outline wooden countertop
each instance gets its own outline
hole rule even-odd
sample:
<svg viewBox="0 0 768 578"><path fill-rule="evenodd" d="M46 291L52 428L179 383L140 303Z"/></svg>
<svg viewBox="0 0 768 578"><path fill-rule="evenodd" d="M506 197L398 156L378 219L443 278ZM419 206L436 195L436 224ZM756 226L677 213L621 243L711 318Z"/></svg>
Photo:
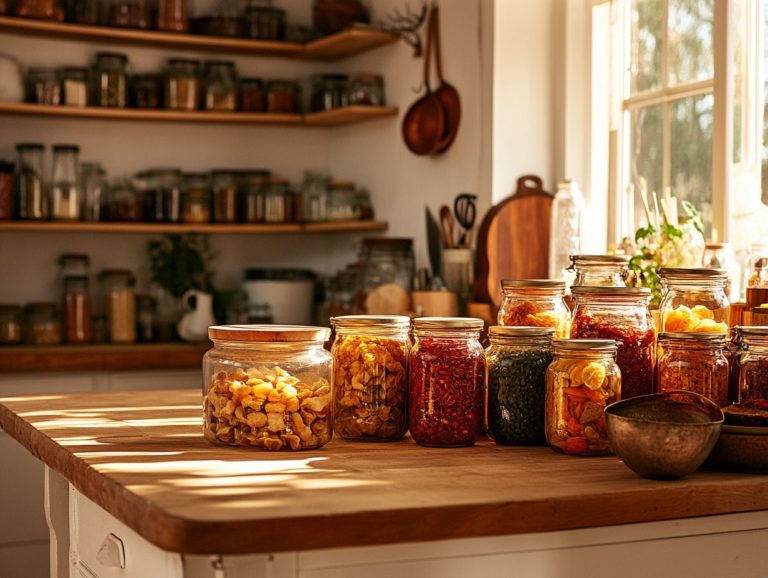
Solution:
<svg viewBox="0 0 768 578"><path fill-rule="evenodd" d="M371 444L334 441L318 451L274 454L244 449L214 447L201 437L201 393L183 390L45 395L0 399L0 426L42 461L71 481L79 491L160 548L175 552L236 554L276 552L560 530L768 509L768 476L705 471L671 483L639 479L615 457L582 458L557 455L548 448L510 448L484 442L473 448L453 449L421 448L408 439L393 444Z"/></svg>

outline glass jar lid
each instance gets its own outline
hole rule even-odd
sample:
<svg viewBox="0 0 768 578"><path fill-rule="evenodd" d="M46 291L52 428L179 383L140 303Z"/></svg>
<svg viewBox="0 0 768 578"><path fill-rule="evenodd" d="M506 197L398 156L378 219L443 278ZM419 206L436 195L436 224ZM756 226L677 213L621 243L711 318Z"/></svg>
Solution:
<svg viewBox="0 0 768 578"><path fill-rule="evenodd" d="M768 326L739 326L734 328L734 332L738 331L739 335L743 337L768 337Z"/></svg>
<svg viewBox="0 0 768 578"><path fill-rule="evenodd" d="M565 289L565 282L561 280L539 279L502 279L501 284L502 290L513 289Z"/></svg>
<svg viewBox="0 0 768 578"><path fill-rule="evenodd" d="M662 280L679 281L724 281L728 279L728 274L727 270L721 269L689 268L662 268L657 272Z"/></svg>
<svg viewBox="0 0 768 578"><path fill-rule="evenodd" d="M477 318L455 317L421 317L413 320L413 326L415 331L443 331L460 330L479 331L483 329L484 323L482 319Z"/></svg>
<svg viewBox="0 0 768 578"><path fill-rule="evenodd" d="M17 151L24 150L38 150L43 151L45 147L44 144L36 142L25 142L21 143L17 143L15 147Z"/></svg>
<svg viewBox="0 0 768 578"><path fill-rule="evenodd" d="M571 255L569 256L572 266L579 265L603 265L607 266L614 265L621 265L625 266L629 264L631 257L627 255Z"/></svg>
<svg viewBox="0 0 768 578"><path fill-rule="evenodd" d="M76 152L76 153L80 151L80 146L73 144L55 144L52 148L53 152Z"/></svg>
<svg viewBox="0 0 768 578"><path fill-rule="evenodd" d="M219 325L208 327L208 335L210 339L215 340L262 343L285 342L316 342L321 343L327 341L330 336L330 329L322 327L291 325Z"/></svg>
<svg viewBox="0 0 768 578"><path fill-rule="evenodd" d="M506 339L521 338L528 339L551 338L555 333L555 328L549 327L517 326L491 326L488 331L489 337L492 341L496 339Z"/></svg>
<svg viewBox="0 0 768 578"><path fill-rule="evenodd" d="M331 318L331 323L334 328L338 330L365 329L380 329L403 330L408 329L410 325L410 318L406 316L388 315L346 315Z"/></svg>
<svg viewBox="0 0 768 578"><path fill-rule="evenodd" d="M568 353L571 352L584 352L607 353L615 354L618 349L617 341L605 339L554 339L552 342L556 352Z"/></svg>
<svg viewBox="0 0 768 578"><path fill-rule="evenodd" d="M663 341L668 343L683 342L693 345L697 344L706 345L724 345L726 340L726 335L722 333L692 332L665 332L659 334L658 338L660 343Z"/></svg>

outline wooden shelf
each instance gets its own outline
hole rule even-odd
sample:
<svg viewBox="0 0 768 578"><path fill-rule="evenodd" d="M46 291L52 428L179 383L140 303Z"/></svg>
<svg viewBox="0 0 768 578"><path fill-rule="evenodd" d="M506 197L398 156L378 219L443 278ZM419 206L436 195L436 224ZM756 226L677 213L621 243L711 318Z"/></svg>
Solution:
<svg viewBox="0 0 768 578"><path fill-rule="evenodd" d="M207 36L147 30L125 29L54 22L5 16L0 16L0 30L18 34L87 42L149 46L210 52L225 52L243 55L255 55L314 60L336 60L352 56L397 41L397 36L388 32L362 25L358 25L335 34L303 44L291 42L264 41L250 39Z"/></svg>
<svg viewBox="0 0 768 578"><path fill-rule="evenodd" d="M0 373L70 371L111 371L134 370L187 369L201 368L203 354L210 348L210 344L160 343L156 344L104 344L82 345L36 346L0 346Z"/></svg>
<svg viewBox="0 0 768 578"><path fill-rule="evenodd" d="M28 116L129 121L148 121L192 123L249 124L300 126L339 126L396 115L399 110L395 107L354 105L328 111L306 114L260 113L200 111L182 111L159 109L143 109L92 107L81 107L27 103L0 102L0 114Z"/></svg>
<svg viewBox="0 0 768 578"><path fill-rule="evenodd" d="M378 221L346 221L315 223L259 224L228 224L224 223L198 224L106 222L77 222L55 221L40 222L26 221L0 221L0 232L68 233L139 233L143 234L188 233L229 234L276 234L299 233L367 232L386 231L389 223Z"/></svg>

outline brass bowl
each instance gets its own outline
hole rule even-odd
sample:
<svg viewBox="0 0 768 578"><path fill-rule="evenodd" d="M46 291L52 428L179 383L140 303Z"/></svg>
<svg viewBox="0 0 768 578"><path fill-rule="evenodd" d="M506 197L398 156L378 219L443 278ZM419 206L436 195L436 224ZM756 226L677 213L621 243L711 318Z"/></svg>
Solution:
<svg viewBox="0 0 768 578"><path fill-rule="evenodd" d="M677 479L692 473L701 466L712 450L719 437L724 417L719 407L704 396L686 391L674 391L667 393L645 395L616 402L608 406L605 411L608 437L613 450L629 468L642 477L653 479Z"/></svg>

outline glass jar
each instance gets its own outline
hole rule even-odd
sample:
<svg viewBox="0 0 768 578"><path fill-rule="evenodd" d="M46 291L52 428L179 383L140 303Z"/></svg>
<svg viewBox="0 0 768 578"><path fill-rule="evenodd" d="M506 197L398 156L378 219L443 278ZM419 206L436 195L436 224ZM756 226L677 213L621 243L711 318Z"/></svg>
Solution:
<svg viewBox="0 0 768 578"><path fill-rule="evenodd" d="M14 165L13 163L0 160L0 220L11 220L14 216Z"/></svg>
<svg viewBox="0 0 768 578"><path fill-rule="evenodd" d="M245 16L246 24L246 36L256 39L265 40L280 41L285 40L286 34L286 11L275 7L272 0L250 0L246 8Z"/></svg>
<svg viewBox="0 0 768 578"><path fill-rule="evenodd" d="M754 308L768 302L768 244L760 243L754 243L751 247L749 258L746 268L747 273L746 284L746 298L747 308Z"/></svg>
<svg viewBox="0 0 768 578"><path fill-rule="evenodd" d="M243 78L240 82L240 109L244 112L264 112L266 109L266 93L263 81L259 78Z"/></svg>
<svg viewBox="0 0 768 578"><path fill-rule="evenodd" d="M81 67L65 67L60 71L61 93L61 104L65 105L83 107L88 105L88 69Z"/></svg>
<svg viewBox="0 0 768 578"><path fill-rule="evenodd" d="M16 145L17 157L15 181L15 212L16 218L24 220L44 220L48 218L48 200L45 193L46 187L43 177L43 161L44 145L39 143L20 143Z"/></svg>
<svg viewBox="0 0 768 578"><path fill-rule="evenodd" d="M83 218L87 221L100 221L102 218L102 204L105 191L107 187L106 177L106 173L99 163L81 163L81 178L83 198Z"/></svg>
<svg viewBox="0 0 768 578"><path fill-rule="evenodd" d="M299 113L300 89L298 83L287 80L272 80L267 85L266 110L271 113Z"/></svg>
<svg viewBox="0 0 768 578"><path fill-rule="evenodd" d="M490 345L486 352L488 398L487 405L487 421L489 433L498 445L540 445L545 443L544 427L546 380L547 369L552 361L551 339L554 334L554 328L493 326L489 330Z"/></svg>
<svg viewBox="0 0 768 578"><path fill-rule="evenodd" d="M108 24L110 26L124 28L149 29L152 23L152 6L149 0L111 0L109 9Z"/></svg>
<svg viewBox="0 0 768 578"><path fill-rule="evenodd" d="M265 217L265 213L263 189L270 177L269 171L254 172L244 175L242 187L242 209L243 221L247 223L255 223L264 222Z"/></svg>
<svg viewBox="0 0 768 578"><path fill-rule="evenodd" d="M415 343L409 355L409 429L414 441L422 445L441 447L473 446L484 427L485 375L486 369L484 351L479 342L479 337L484 325L482 319L425 317L413 320Z"/></svg>
<svg viewBox="0 0 768 578"><path fill-rule="evenodd" d="M80 24L95 25L100 25L100 4L99 0L74 0L68 3L68 13L67 17L69 21Z"/></svg>
<svg viewBox="0 0 768 578"><path fill-rule="evenodd" d="M103 270L100 276L103 300L105 305L107 320L107 329L110 342L115 343L134 343L136 339L135 287L135 278L129 270Z"/></svg>
<svg viewBox="0 0 768 578"><path fill-rule="evenodd" d="M312 77L311 112L330 110L347 105L346 91L348 76L341 74L326 74Z"/></svg>
<svg viewBox="0 0 768 578"><path fill-rule="evenodd" d="M738 380L738 390L737 403L742 404L755 404L768 410L768 327L740 327L741 343L741 353L739 357Z"/></svg>
<svg viewBox="0 0 768 578"><path fill-rule="evenodd" d="M751 325L756 326L768 326L768 307L762 306L764 307L755 307L751 309Z"/></svg>
<svg viewBox="0 0 768 578"><path fill-rule="evenodd" d="M143 200L141 194L133 185L129 179L124 178L120 179L116 179L108 189L104 204L104 212L108 221L129 222L135 222L142 221L144 216L143 211Z"/></svg>
<svg viewBox="0 0 768 578"><path fill-rule="evenodd" d="M410 311L410 294L414 272L413 240L408 238L364 238L360 258L361 265L358 292L359 309L363 312L376 315L401 315Z"/></svg>
<svg viewBox="0 0 768 578"><path fill-rule="evenodd" d="M706 269L722 269L727 271L728 278L726 284L726 293L732 303L740 301L741 285L741 271L737 261L735 253L730 243L706 243L703 258L702 266Z"/></svg>
<svg viewBox="0 0 768 578"><path fill-rule="evenodd" d="M409 337L410 319L406 316L353 316L334 317L331 322L336 334L331 351L334 361L334 433L342 438L366 441L385 441L401 439L407 429L407 362L410 345Z"/></svg>
<svg viewBox="0 0 768 578"><path fill-rule="evenodd" d="M272 223L283 223L292 221L291 200L288 181L282 179L270 178L265 183L262 189L264 213L263 222Z"/></svg>
<svg viewBox="0 0 768 578"><path fill-rule="evenodd" d="M59 268L59 276L63 280L68 277L89 277L90 273L90 259L88 254L81 254L69 253L60 255L58 260Z"/></svg>
<svg viewBox="0 0 768 578"><path fill-rule="evenodd" d="M583 195L576 181L569 180L558 184L558 189L554 197L552 204L550 227L549 264L549 277L555 279L562 278L565 271L569 268L570 256L579 253L581 236L582 218L584 211L584 202Z"/></svg>
<svg viewBox="0 0 768 578"><path fill-rule="evenodd" d="M60 105L62 102L61 91L61 87L57 73L55 69L49 68L31 67L27 74L27 100L32 103L51 105Z"/></svg>
<svg viewBox="0 0 768 578"><path fill-rule="evenodd" d="M151 222L181 222L181 188L182 174L180 170L173 168L156 168L146 172L147 188L145 193L146 219Z"/></svg>
<svg viewBox="0 0 768 578"><path fill-rule="evenodd" d="M629 274L629 263L630 257L625 255L570 255L570 270L575 271L575 278L573 286L605 286L624 287Z"/></svg>
<svg viewBox="0 0 768 578"><path fill-rule="evenodd" d="M603 287L581 286L572 288L575 306L572 319L570 337L575 338L600 339L611 339L617 342L618 348L616 359L622 375L622 399L654 393L654 372L656 353L656 330L654 321L648 308L652 294L648 288L625 287Z"/></svg>
<svg viewBox="0 0 768 578"><path fill-rule="evenodd" d="M20 0L16 4L15 15L20 17L36 19L40 20L63 21L65 16L64 11L56 0Z"/></svg>
<svg viewBox="0 0 768 578"><path fill-rule="evenodd" d="M605 422L604 410L606 406L622 398L622 376L615 359L617 347L613 340L582 339L553 339L554 359L547 371L545 430L547 442L556 451L573 455L605 455L611 453Z"/></svg>
<svg viewBox="0 0 768 578"><path fill-rule="evenodd" d="M61 329L61 321L59 309L56 303L30 303L25 306L23 312L23 322L22 331L25 343L32 345L51 345L60 344L62 340Z"/></svg>
<svg viewBox="0 0 768 578"><path fill-rule="evenodd" d="M145 109L156 109L161 107L162 80L162 76L155 74L140 74L131 76L131 103L134 108Z"/></svg>
<svg viewBox="0 0 768 578"><path fill-rule="evenodd" d="M367 189L361 188L356 191L356 218L360 220L373 220L375 216L375 213L370 193Z"/></svg>
<svg viewBox="0 0 768 578"><path fill-rule="evenodd" d="M158 0L157 5L157 12L156 27L158 30L175 32L186 32L188 29L189 5L187 0Z"/></svg>
<svg viewBox="0 0 768 578"><path fill-rule="evenodd" d="M330 441L333 431L332 390L332 356L322 346L331 334L328 328L298 326L246 325L242 326L212 326L208 332L214 347L205 354L203 362L204 436L214 444L246 446L268 450L292 450L315 449Z"/></svg>
<svg viewBox="0 0 768 578"><path fill-rule="evenodd" d="M498 324L504 326L524 326L553 327L555 331L555 337L562 338L568 337L570 328L570 312L564 301L565 282L555 280L517 279L501 281L503 296L502 304L498 314Z"/></svg>
<svg viewBox="0 0 768 578"><path fill-rule="evenodd" d="M659 270L662 286L662 299L660 305L661 332L716 332L727 334L730 314L730 305L725 289L728 277L726 271L719 269L663 268Z"/></svg>
<svg viewBox="0 0 768 578"><path fill-rule="evenodd" d="M96 60L92 68L93 95L92 102L94 106L123 108L127 106L127 64L128 60L126 54L101 52L96 54Z"/></svg>
<svg viewBox="0 0 768 578"><path fill-rule="evenodd" d="M204 106L205 110L224 111L235 111L237 107L238 83L237 72L233 61L207 61L204 66Z"/></svg>
<svg viewBox="0 0 768 578"><path fill-rule="evenodd" d="M376 74L363 74L350 75L345 89L346 105L384 106L386 104L385 97L383 76Z"/></svg>
<svg viewBox="0 0 768 578"><path fill-rule="evenodd" d="M152 342L157 340L157 302L151 295L136 295L135 299L137 330L137 342Z"/></svg>
<svg viewBox="0 0 768 578"><path fill-rule="evenodd" d="M208 175L204 173L188 173L183 175L182 206L182 221L185 223L208 223L211 219L211 194Z"/></svg>
<svg viewBox="0 0 768 578"><path fill-rule="evenodd" d="M91 317L92 311L88 276L68 276L63 279L64 320L65 340L69 344L90 343L92 339L92 321Z"/></svg>
<svg viewBox="0 0 768 578"><path fill-rule="evenodd" d="M55 220L80 220L82 213L82 192L79 179L79 147L75 145L53 145L53 166L50 190L50 217Z"/></svg>
<svg viewBox="0 0 768 578"><path fill-rule="evenodd" d="M226 170L215 170L211 172L211 185L213 193L213 222L220 222L233 223L238 221L238 210L239 202L238 193L240 179L235 172Z"/></svg>
<svg viewBox="0 0 768 578"><path fill-rule="evenodd" d="M305 171L302 189L301 216L301 220L307 222L312 222L325 221L327 217L328 186L331 180L328 174L316 171Z"/></svg>
<svg viewBox="0 0 768 578"><path fill-rule="evenodd" d="M21 321L21 307L16 305L6 305L4 304L0 306L0 345L11 345L21 343L22 338Z"/></svg>
<svg viewBox="0 0 768 578"><path fill-rule="evenodd" d="M199 61L187 59L169 59L166 72L165 93L165 105L166 109L183 110L194 110L198 108L198 95L200 90L199 73Z"/></svg>
<svg viewBox="0 0 768 578"><path fill-rule="evenodd" d="M357 196L354 183L350 181L345 181L331 180L327 186L327 197L326 220L333 221L344 221L355 220L359 217L356 210Z"/></svg>
<svg viewBox="0 0 768 578"><path fill-rule="evenodd" d="M656 391L662 393L677 390L686 390L705 396L721 407L725 407L728 403L729 364L724 354L726 339L725 334L717 333L668 332L659 334L659 342L662 352L658 361L656 376Z"/></svg>

